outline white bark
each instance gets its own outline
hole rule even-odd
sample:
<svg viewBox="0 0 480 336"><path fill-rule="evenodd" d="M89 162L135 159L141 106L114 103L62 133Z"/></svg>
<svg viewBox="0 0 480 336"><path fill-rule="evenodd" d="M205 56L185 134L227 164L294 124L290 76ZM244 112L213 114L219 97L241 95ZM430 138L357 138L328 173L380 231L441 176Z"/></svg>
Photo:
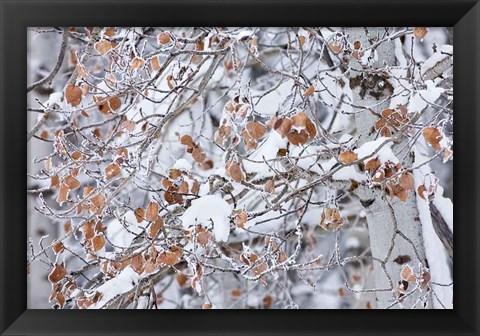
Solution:
<svg viewBox="0 0 480 336"><path fill-rule="evenodd" d="M408 199L404 202L396 198L392 199L379 189L372 190L359 188L358 194L365 209L369 230L372 255L383 262L374 261L376 288L381 289L387 289L393 287L393 291L377 291L377 308L388 308L396 299L395 292L403 266L393 261L398 256L409 256L411 260L409 264L417 271L420 264L427 266L422 234L422 230L414 192L409 191ZM354 104L366 108L358 108L355 116L356 124L360 145L375 138L376 133L373 129L373 124L379 119L378 114L388 106L390 93L387 89L381 91L380 80L376 83L375 90L380 90L382 94L377 98L367 93L360 95L360 87L353 88ZM394 42L387 41L377 46L378 60L371 64L373 69L380 69L386 66L395 64L395 49ZM374 39L378 36L383 36L384 28L368 28L369 34L368 38L364 27L347 29L350 41L360 41L365 49L371 45L369 39ZM400 304L395 304L392 308L410 307L423 308L419 301L426 293L417 291L403 299ZM353 68L350 72L350 78L355 77L363 73L364 77L370 75L368 69L363 67L356 59L352 58L350 64ZM405 158L401 164L405 167L412 165L412 156L397 152L405 146L401 143L394 147L394 151L400 159ZM431 297L425 299L429 309L431 306Z"/></svg>

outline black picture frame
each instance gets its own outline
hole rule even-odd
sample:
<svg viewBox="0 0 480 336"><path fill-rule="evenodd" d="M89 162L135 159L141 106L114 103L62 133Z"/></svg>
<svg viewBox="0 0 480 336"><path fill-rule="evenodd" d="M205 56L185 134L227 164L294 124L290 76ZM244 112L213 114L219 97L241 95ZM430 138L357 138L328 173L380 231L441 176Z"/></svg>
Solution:
<svg viewBox="0 0 480 336"><path fill-rule="evenodd" d="M428 0L404 1L340 0L336 1L250 0L221 1L209 0L146 1L120 0L113 1L0 0L1 65L0 72L0 216L0 331L2 335L131 335L142 334L175 335L179 334L212 335L312 335L316 334L357 335L385 334L396 335L479 335L479 305L480 187L479 182L480 98L480 5L477 1L467 0L432 1ZM27 310L26 269L26 161L27 147L25 142L26 120L26 26L96 26L235 26L239 25L256 26L454 26L454 45L455 55L454 78L455 102L454 218L455 222L454 310L402 311L363 310L359 311L313 310L282 311L278 310L246 311L185 310L145 311L91 311Z"/></svg>

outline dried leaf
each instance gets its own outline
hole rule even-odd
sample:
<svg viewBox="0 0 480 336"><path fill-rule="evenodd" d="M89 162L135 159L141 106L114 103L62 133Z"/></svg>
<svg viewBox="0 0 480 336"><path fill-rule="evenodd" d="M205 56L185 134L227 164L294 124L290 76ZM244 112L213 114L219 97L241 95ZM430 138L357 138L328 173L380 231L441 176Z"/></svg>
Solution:
<svg viewBox="0 0 480 336"><path fill-rule="evenodd" d="M52 283L56 283L65 278L67 271L63 264L56 264L55 266L48 276L48 280Z"/></svg>
<svg viewBox="0 0 480 336"><path fill-rule="evenodd" d="M158 233L163 226L164 226L164 222L162 218L160 217L159 217L150 225L149 234L149 238L154 239L158 234Z"/></svg>
<svg viewBox="0 0 480 336"><path fill-rule="evenodd" d="M278 118L275 122L273 127L275 131L276 131L284 138L289 134L293 123L292 119L288 118Z"/></svg>
<svg viewBox="0 0 480 336"><path fill-rule="evenodd" d="M414 27L414 29L413 33L415 37L421 40L427 35L428 31L429 30L425 27Z"/></svg>
<svg viewBox="0 0 480 336"><path fill-rule="evenodd" d="M402 280L409 281L414 281L417 279L415 275L414 274L413 269L407 264L402 268L401 275Z"/></svg>
<svg viewBox="0 0 480 336"><path fill-rule="evenodd" d="M236 162L228 160L225 167L227 172L228 176L230 176L234 181L239 182L243 181L245 177L240 164Z"/></svg>
<svg viewBox="0 0 480 336"><path fill-rule="evenodd" d="M399 183L401 187L407 190L413 190L414 188L414 178L412 174L408 172L406 172L401 175L399 179Z"/></svg>
<svg viewBox="0 0 480 336"><path fill-rule="evenodd" d="M272 193L273 192L275 188L274 181L272 179L268 179L264 187L264 191L268 193Z"/></svg>
<svg viewBox="0 0 480 336"><path fill-rule="evenodd" d="M311 96L315 91L315 89L313 85L311 86L305 91L303 95L306 97Z"/></svg>
<svg viewBox="0 0 480 336"><path fill-rule="evenodd" d="M159 211L159 204L155 201L151 201L147 207L146 212L145 218L149 221L154 221L157 219Z"/></svg>
<svg viewBox="0 0 480 336"><path fill-rule="evenodd" d="M243 209L238 209L233 212L234 216L234 222L236 226L243 229L248 219L248 216L245 210Z"/></svg>
<svg viewBox="0 0 480 336"><path fill-rule="evenodd" d="M108 53L109 51L113 49L113 45L112 42L106 40L102 40L94 44L95 49L102 55L102 56Z"/></svg>
<svg viewBox="0 0 480 336"><path fill-rule="evenodd" d="M191 136L189 135L183 135L180 139L180 143L188 147L194 147L195 145L195 144Z"/></svg>
<svg viewBox="0 0 480 336"><path fill-rule="evenodd" d="M79 188L80 187L80 183L77 179L72 176L69 175L65 177L63 182L68 186L70 190L74 190Z"/></svg>
<svg viewBox="0 0 480 336"><path fill-rule="evenodd" d="M152 71L159 71L161 68L160 60L158 56L151 57L150 64Z"/></svg>
<svg viewBox="0 0 480 336"><path fill-rule="evenodd" d="M206 158L206 155L199 146L195 146L193 149L192 154L193 159L197 162L200 163L204 162Z"/></svg>
<svg viewBox="0 0 480 336"><path fill-rule="evenodd" d="M293 145L298 146L303 145L307 142L309 138L309 134L304 130L299 130L301 131L292 130L287 136L288 141Z"/></svg>
<svg viewBox="0 0 480 336"><path fill-rule="evenodd" d="M308 119L308 117L304 111L293 116L292 119L294 126L299 127L305 127Z"/></svg>
<svg viewBox="0 0 480 336"><path fill-rule="evenodd" d="M428 144L432 146L435 150L441 150L440 142L443 138L440 131L437 128L433 127L425 127L423 130L423 136Z"/></svg>
<svg viewBox="0 0 480 336"><path fill-rule="evenodd" d="M121 170L121 169L116 163L112 163L105 167L104 169L104 173L105 177L107 180L112 178L120 174Z"/></svg>
<svg viewBox="0 0 480 336"><path fill-rule="evenodd" d="M169 33L163 32L159 34L157 38L159 44L161 45L165 45L171 42L171 38Z"/></svg>
<svg viewBox="0 0 480 336"><path fill-rule="evenodd" d="M307 119L305 129L306 130L308 134L310 139L312 140L316 135L316 133L317 133L315 124L309 119Z"/></svg>
<svg viewBox="0 0 480 336"><path fill-rule="evenodd" d="M136 209L135 208L134 213L135 217L138 223L142 222L145 214L145 209L141 207L140 207Z"/></svg>
<svg viewBox="0 0 480 336"><path fill-rule="evenodd" d="M353 162L358 160L358 154L350 150L349 150L339 154L339 161L344 164L349 164Z"/></svg>
<svg viewBox="0 0 480 336"><path fill-rule="evenodd" d="M63 183L60 185L60 189L59 194L56 200L59 205L61 206L66 200L67 202L68 194L70 189L67 184Z"/></svg>
<svg viewBox="0 0 480 336"><path fill-rule="evenodd" d="M64 246L62 242L60 241L54 241L52 244L52 249L56 255L64 251Z"/></svg>
<svg viewBox="0 0 480 336"><path fill-rule="evenodd" d="M123 121L120 127L120 129L124 129L131 133L135 130L136 124L134 121L130 120L127 120Z"/></svg>
<svg viewBox="0 0 480 336"><path fill-rule="evenodd" d="M119 97L115 96L114 96L107 99L102 99L97 101L97 106L100 112L105 115L108 115L110 112L118 110L121 107L122 103Z"/></svg>
<svg viewBox="0 0 480 336"><path fill-rule="evenodd" d="M265 134L266 128L262 123L255 121L251 121L247 123L246 128L247 131L249 135L250 136L255 139L257 139L261 137Z"/></svg>
<svg viewBox="0 0 480 336"><path fill-rule="evenodd" d="M145 60L143 58L139 57L136 57L131 60L130 67L133 70L135 70L141 67L145 64Z"/></svg>
<svg viewBox="0 0 480 336"><path fill-rule="evenodd" d="M64 92L64 96L67 103L74 107L78 106L81 103L82 99L82 88L78 87L73 84L69 84L65 87Z"/></svg>
<svg viewBox="0 0 480 336"><path fill-rule="evenodd" d="M103 235L97 235L92 238L92 240L93 250L96 252L102 249L105 245L105 237L104 239Z"/></svg>

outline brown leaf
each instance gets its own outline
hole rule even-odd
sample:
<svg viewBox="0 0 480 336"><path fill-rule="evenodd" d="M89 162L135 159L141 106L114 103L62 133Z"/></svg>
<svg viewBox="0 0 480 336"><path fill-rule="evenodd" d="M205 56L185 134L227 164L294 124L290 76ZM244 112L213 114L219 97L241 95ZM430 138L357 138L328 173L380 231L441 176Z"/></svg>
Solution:
<svg viewBox="0 0 480 336"><path fill-rule="evenodd" d="M63 182L68 186L70 190L75 190L79 188L80 187L80 183L77 179L72 176L69 175L65 177Z"/></svg>
<svg viewBox="0 0 480 336"><path fill-rule="evenodd" d="M52 283L56 283L65 278L67 271L63 264L56 264L55 266L48 276L48 280Z"/></svg>
<svg viewBox="0 0 480 336"><path fill-rule="evenodd" d="M59 194L56 200L59 205L61 206L66 200L67 202L68 194L70 189L67 184L63 183L61 183Z"/></svg>
<svg viewBox="0 0 480 336"><path fill-rule="evenodd" d="M305 127L308 119L308 117L304 111L293 116L292 119L294 126L301 127Z"/></svg>
<svg viewBox="0 0 480 336"><path fill-rule="evenodd" d="M105 115L108 115L110 112L118 110L121 107L122 103L119 97L115 96L114 96L107 99L101 99L97 101L97 106L100 112Z"/></svg>
<svg viewBox="0 0 480 336"><path fill-rule="evenodd" d="M105 237L104 239L103 235L97 235L92 238L92 240L93 250L96 252L102 249L105 245Z"/></svg>
<svg viewBox="0 0 480 336"><path fill-rule="evenodd" d="M432 146L435 150L441 150L440 142L443 138L440 131L437 128L433 127L425 127L423 130L423 136L428 144Z"/></svg>
<svg viewBox="0 0 480 336"><path fill-rule="evenodd" d="M158 56L151 57L150 64L152 71L159 71L161 68L160 60Z"/></svg>
<svg viewBox="0 0 480 336"><path fill-rule="evenodd" d="M414 281L416 280L416 276L414 275L413 270L407 263L402 269L401 274L401 276L402 280L409 281Z"/></svg>
<svg viewBox="0 0 480 336"><path fill-rule="evenodd" d="M311 86L305 91L303 95L306 97L311 96L315 91L315 89L313 85Z"/></svg>
<svg viewBox="0 0 480 336"><path fill-rule="evenodd" d="M173 252L162 252L157 258L157 262L158 262L163 265L170 266L172 266L176 264L179 258L178 254Z"/></svg>
<svg viewBox="0 0 480 336"><path fill-rule="evenodd" d="M228 160L225 167L227 172L228 176L230 176L234 181L239 182L243 181L245 177L240 164L236 162Z"/></svg>
<svg viewBox="0 0 480 336"><path fill-rule="evenodd" d="M287 136L288 141L293 145L297 146L302 145L303 145L308 141L309 137L308 133L304 130L299 130L301 131L292 130Z"/></svg>
<svg viewBox="0 0 480 336"><path fill-rule="evenodd" d="M104 174L106 179L110 179L120 174L121 170L121 169L116 163L112 163L105 167L104 170Z"/></svg>
<svg viewBox="0 0 480 336"><path fill-rule="evenodd" d="M142 207L140 207L136 209L135 208L134 213L135 217L138 223L142 222L145 215L145 209Z"/></svg>
<svg viewBox="0 0 480 336"><path fill-rule="evenodd" d="M379 169L382 164L382 162L377 158L373 159L371 159L366 162L365 165L365 169L372 175Z"/></svg>
<svg viewBox="0 0 480 336"><path fill-rule="evenodd" d="M100 193L91 198L91 200L92 204L96 206L98 209L102 208L105 204L106 200L105 196L101 193ZM85 192L85 189L84 190Z"/></svg>
<svg viewBox="0 0 480 336"><path fill-rule="evenodd" d="M82 99L82 88L78 87L73 84L69 84L65 87L64 92L64 96L68 104L69 104L74 107L79 105L81 103Z"/></svg>
<svg viewBox="0 0 480 336"><path fill-rule="evenodd" d="M414 31L413 32L415 37L419 39L423 39L427 34L428 33L428 29L425 27L414 27Z"/></svg>
<svg viewBox="0 0 480 336"><path fill-rule="evenodd" d="M200 147L201 146L195 146L192 151L192 156L195 161L199 163L200 163L204 162L206 158L206 154L204 153Z"/></svg>
<svg viewBox="0 0 480 336"><path fill-rule="evenodd" d="M339 154L339 161L344 164L349 164L353 162L358 160L358 154L350 150L349 150Z"/></svg>
<svg viewBox="0 0 480 336"><path fill-rule="evenodd" d="M130 67L133 70L135 70L141 67L145 64L145 60L143 58L139 57L136 57L131 60Z"/></svg>
<svg viewBox="0 0 480 336"><path fill-rule="evenodd" d="M425 195L426 189L424 185L423 184L421 185L417 188L417 194L424 200L426 200Z"/></svg>
<svg viewBox="0 0 480 336"><path fill-rule="evenodd" d="M272 193L275 189L275 187L273 179L268 179L264 187L264 191L268 193Z"/></svg>
<svg viewBox="0 0 480 336"><path fill-rule="evenodd" d="M233 212L234 216L234 222L237 227L242 228L243 228L246 223L248 219L248 216L245 210L243 209L238 209Z"/></svg>
<svg viewBox="0 0 480 336"><path fill-rule="evenodd" d="M131 265L135 272L139 274L141 274L145 268L145 258L142 254L138 254L132 258L131 259Z"/></svg>
<svg viewBox="0 0 480 336"><path fill-rule="evenodd" d="M58 187L60 182L58 174L56 174L51 176L51 181L50 186L51 188L55 188Z"/></svg>
<svg viewBox="0 0 480 336"><path fill-rule="evenodd" d="M334 54L337 54L341 52L343 48L342 44L336 42L332 42L328 45L330 49Z"/></svg>
<svg viewBox="0 0 480 336"><path fill-rule="evenodd" d="M316 135L316 133L317 133L315 124L309 119L307 119L305 129L306 130L308 134L310 139L312 140Z"/></svg>
<svg viewBox="0 0 480 336"><path fill-rule="evenodd" d="M155 201L151 201L147 207L146 212L145 218L149 221L154 221L157 219L159 210L159 204Z"/></svg>
<svg viewBox="0 0 480 336"><path fill-rule="evenodd" d="M163 32L159 34L157 38L159 44L161 45L165 45L169 43L170 43L171 39L170 34L166 33L167 32Z"/></svg>
<svg viewBox="0 0 480 336"><path fill-rule="evenodd" d="M135 130L136 126L136 123L134 121L130 120L126 120L124 121L123 121L120 127L120 129L124 129L131 133Z"/></svg>
<svg viewBox="0 0 480 336"><path fill-rule="evenodd" d="M284 138L288 135L290 131L293 124L293 123L292 119L288 118L278 118L275 122L273 127L275 131L276 131Z"/></svg>
<svg viewBox="0 0 480 336"><path fill-rule="evenodd" d="M164 226L164 222L162 218L160 217L159 217L150 225L149 234L149 238L153 239L156 238L157 235L161 228Z"/></svg>
<svg viewBox="0 0 480 336"><path fill-rule="evenodd" d="M113 49L113 45L110 41L104 40L102 40L94 44L95 49L102 55L102 56L109 52L109 51Z"/></svg>
<svg viewBox="0 0 480 336"><path fill-rule="evenodd" d="M52 245L52 249L56 255L57 254L60 253L64 251L64 246L62 242L60 241L54 241Z"/></svg>
<svg viewBox="0 0 480 336"><path fill-rule="evenodd" d="M246 126L246 129L248 133L252 138L257 139L261 137L265 134L266 128L262 123L255 121L249 121Z"/></svg>
<svg viewBox="0 0 480 336"><path fill-rule="evenodd" d="M189 135L183 135L180 139L180 143L188 147L194 147L195 145L195 144L191 136Z"/></svg>
<svg viewBox="0 0 480 336"><path fill-rule="evenodd" d="M406 172L401 175L399 179L399 183L401 187L407 190L413 190L414 188L414 178L412 174L408 172Z"/></svg>
<svg viewBox="0 0 480 336"><path fill-rule="evenodd" d="M176 277L175 278L180 287L183 287L186 282L188 279L188 277L182 274L176 274Z"/></svg>

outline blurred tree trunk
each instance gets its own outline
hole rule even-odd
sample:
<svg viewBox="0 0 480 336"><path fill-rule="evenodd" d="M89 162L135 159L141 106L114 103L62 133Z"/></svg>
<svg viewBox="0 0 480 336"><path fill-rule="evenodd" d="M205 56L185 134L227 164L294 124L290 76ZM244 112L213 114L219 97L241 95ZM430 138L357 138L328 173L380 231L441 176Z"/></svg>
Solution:
<svg viewBox="0 0 480 336"><path fill-rule="evenodd" d="M404 202L396 197L392 198L379 189L358 188L357 193L365 210L369 231L372 256L383 262L374 261L374 267L376 288L380 289L397 288L401 271L404 265L394 261L398 256L409 256L410 260L409 264L417 271L419 263L427 265L420 221L414 192L408 191L408 199ZM350 64L350 79L361 75L373 85L374 90L382 93L378 97L362 92L360 86L353 89L354 105L367 108L357 108L355 119L359 139L358 146L374 139L377 135L373 128L374 123L378 120L378 115L385 109L389 107L389 92L380 81L384 81L371 73L368 67L363 67L355 58L351 57ZM376 41L377 36L384 36L385 28L369 28L359 27L347 29L350 41L360 41L363 48L367 48ZM395 46L393 41L385 41L376 48L378 58L371 69L376 70L389 66L395 65ZM403 140L400 143L392 147L394 152L400 159L405 157L402 163L402 167L409 168L414 160ZM396 299L395 293L388 290L376 291L378 308L388 308ZM426 295L418 290L400 301L406 307L424 308L419 302L420 296ZM431 297L425 301L431 309ZM391 308L401 308L400 304L396 304Z"/></svg>

